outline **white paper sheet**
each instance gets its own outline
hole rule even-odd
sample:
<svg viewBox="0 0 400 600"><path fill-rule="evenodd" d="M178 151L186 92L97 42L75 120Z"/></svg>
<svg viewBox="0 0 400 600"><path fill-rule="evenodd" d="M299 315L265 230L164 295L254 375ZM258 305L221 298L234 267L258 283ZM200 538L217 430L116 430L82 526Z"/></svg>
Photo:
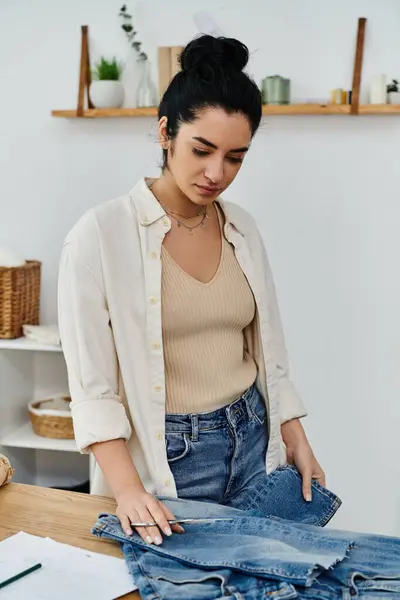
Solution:
<svg viewBox="0 0 400 600"><path fill-rule="evenodd" d="M42 538L21 532L0 543L0 582L5 580L37 563L41 563L43 567L0 590L0 600L69 600L113 600L136 589L124 559L112 557L59 543L49 538Z"/></svg>

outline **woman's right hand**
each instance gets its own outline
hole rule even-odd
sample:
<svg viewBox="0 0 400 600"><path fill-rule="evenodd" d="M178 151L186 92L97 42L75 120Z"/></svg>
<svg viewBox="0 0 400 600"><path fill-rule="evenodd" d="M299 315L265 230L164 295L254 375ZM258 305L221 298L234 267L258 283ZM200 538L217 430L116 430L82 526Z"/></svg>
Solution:
<svg viewBox="0 0 400 600"><path fill-rule="evenodd" d="M154 496L150 494L142 487L133 486L125 489L116 497L117 505L116 513L121 523L122 528L127 535L132 535L132 530L131 523L138 522L156 522L158 526L148 527L139 527L135 528L137 532L146 543L160 545L162 542L161 530L169 537L173 532L178 533L184 533L184 529L179 524L171 525L167 521L175 519L173 513L160 501Z"/></svg>

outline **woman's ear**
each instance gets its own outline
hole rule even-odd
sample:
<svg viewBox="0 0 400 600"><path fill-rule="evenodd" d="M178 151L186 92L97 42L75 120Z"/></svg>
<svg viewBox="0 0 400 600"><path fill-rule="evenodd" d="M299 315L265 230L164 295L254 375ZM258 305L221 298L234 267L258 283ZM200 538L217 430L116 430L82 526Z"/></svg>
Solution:
<svg viewBox="0 0 400 600"><path fill-rule="evenodd" d="M158 126L158 135L159 143L162 149L167 150L170 146L170 141L168 137L167 127L168 121L167 117L163 116L159 121Z"/></svg>

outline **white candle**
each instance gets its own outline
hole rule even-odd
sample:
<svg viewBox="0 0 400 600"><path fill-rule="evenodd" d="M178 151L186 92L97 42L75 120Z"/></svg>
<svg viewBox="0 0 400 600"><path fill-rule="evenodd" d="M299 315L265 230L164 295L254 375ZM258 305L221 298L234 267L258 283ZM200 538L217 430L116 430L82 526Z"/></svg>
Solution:
<svg viewBox="0 0 400 600"><path fill-rule="evenodd" d="M387 87L387 79L386 75L380 74L382 75L375 75L371 78L370 87L370 104L385 104L387 100L387 95L386 91Z"/></svg>

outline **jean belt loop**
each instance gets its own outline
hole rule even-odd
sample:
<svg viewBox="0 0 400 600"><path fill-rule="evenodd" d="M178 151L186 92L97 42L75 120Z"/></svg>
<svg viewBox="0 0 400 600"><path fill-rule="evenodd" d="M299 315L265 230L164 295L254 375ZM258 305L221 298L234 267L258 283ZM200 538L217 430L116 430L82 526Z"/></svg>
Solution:
<svg viewBox="0 0 400 600"><path fill-rule="evenodd" d="M192 414L191 417L191 428L192 426L191 441L197 442L198 441L199 433L199 429L198 414Z"/></svg>

